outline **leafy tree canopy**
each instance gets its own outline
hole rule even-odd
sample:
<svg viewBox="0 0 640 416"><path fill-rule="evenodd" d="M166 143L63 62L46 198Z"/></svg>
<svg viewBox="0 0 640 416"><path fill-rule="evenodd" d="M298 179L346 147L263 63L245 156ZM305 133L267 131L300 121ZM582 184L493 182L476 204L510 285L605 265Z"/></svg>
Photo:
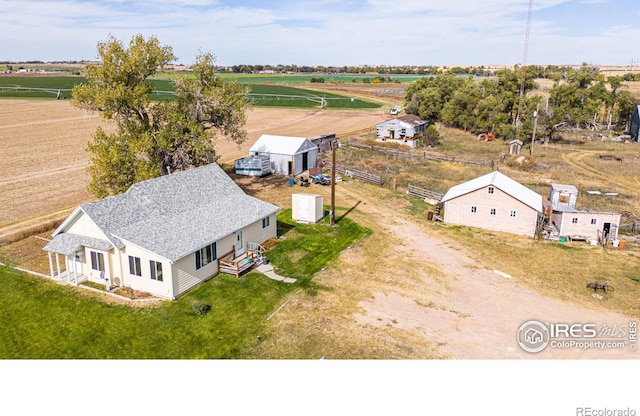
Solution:
<svg viewBox="0 0 640 416"><path fill-rule="evenodd" d="M217 158L214 145L217 132L239 144L246 138L246 131L242 129L246 121L245 109L249 106L244 97L247 91L236 82L224 82L215 71L215 57L209 53L199 53L193 66L193 78L181 77L174 81L175 99L154 103L149 100L154 88L147 80L176 58L171 47L161 45L155 36L145 40L142 35L135 35L127 46L113 37L98 44L98 62L87 67L87 83L76 86L72 93L72 102L80 108L100 112L103 117L116 122L116 131L110 134L99 128L88 146L91 156L89 191L99 198L126 191L133 183L165 174L171 171L179 171L215 162Z"/></svg>

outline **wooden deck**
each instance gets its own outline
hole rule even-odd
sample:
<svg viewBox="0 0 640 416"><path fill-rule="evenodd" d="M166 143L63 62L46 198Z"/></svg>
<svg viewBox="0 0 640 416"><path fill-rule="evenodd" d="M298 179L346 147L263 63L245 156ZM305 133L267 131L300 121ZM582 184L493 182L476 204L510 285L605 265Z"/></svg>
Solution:
<svg viewBox="0 0 640 416"><path fill-rule="evenodd" d="M262 255L264 248L258 244L249 243L249 249L243 254L235 258L235 249L232 250L219 258L219 272L222 273L234 275L238 278L245 272L252 269L256 264L261 263L264 258Z"/></svg>

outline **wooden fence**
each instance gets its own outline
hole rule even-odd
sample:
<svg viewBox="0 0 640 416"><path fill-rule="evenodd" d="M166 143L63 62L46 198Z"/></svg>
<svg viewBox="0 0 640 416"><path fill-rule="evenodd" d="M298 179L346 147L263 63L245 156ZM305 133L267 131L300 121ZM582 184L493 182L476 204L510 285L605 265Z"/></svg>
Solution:
<svg viewBox="0 0 640 416"><path fill-rule="evenodd" d="M420 155L420 152L416 151L401 150L400 148L391 148L364 144L352 142L347 142L345 143L341 143L341 146L351 147L383 153L396 156L399 158L407 158L440 161L444 161L478 165L495 167L498 162L492 160L478 159L469 159L434 153L428 153L424 151Z"/></svg>
<svg viewBox="0 0 640 416"><path fill-rule="evenodd" d="M436 201L440 201L444 196L444 194L434 191L427 189L422 188L409 184L408 186L407 193L408 195L416 197L423 199L430 199Z"/></svg>
<svg viewBox="0 0 640 416"><path fill-rule="evenodd" d="M376 175L366 172L350 168L344 165L336 164L336 171L343 175L351 177L357 179L365 181L378 185L382 185L382 179L380 176ZM331 170L331 163L326 163L326 167Z"/></svg>

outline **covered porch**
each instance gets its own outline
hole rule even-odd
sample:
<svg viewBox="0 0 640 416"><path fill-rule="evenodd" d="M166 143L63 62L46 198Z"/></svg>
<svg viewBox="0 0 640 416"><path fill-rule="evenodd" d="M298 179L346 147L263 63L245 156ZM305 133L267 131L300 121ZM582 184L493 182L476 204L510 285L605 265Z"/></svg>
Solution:
<svg viewBox="0 0 640 416"><path fill-rule="evenodd" d="M93 267L100 271L100 276L107 279L105 260L104 262L105 255L111 248L111 244L107 241L89 237L81 236L69 233L63 233L58 235L45 246L44 250L48 252L48 256L50 271L50 277L54 280L65 283L77 285L89 279L89 270L85 270L86 268ZM101 255L99 261L93 258L90 264L86 259L86 252L85 248L99 250Z"/></svg>

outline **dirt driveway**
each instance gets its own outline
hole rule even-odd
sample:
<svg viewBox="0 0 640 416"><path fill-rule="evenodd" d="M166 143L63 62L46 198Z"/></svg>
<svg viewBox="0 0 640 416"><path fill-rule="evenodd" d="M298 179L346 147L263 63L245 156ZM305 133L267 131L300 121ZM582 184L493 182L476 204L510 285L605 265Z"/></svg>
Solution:
<svg viewBox="0 0 640 416"><path fill-rule="evenodd" d="M400 292L375 292L372 299L361 300L358 305L364 310L354 316L355 320L362 325L382 326L392 322L395 327L416 331L426 338L440 345L440 354L454 358L477 359L500 358L638 358L639 354L628 349L583 350L577 349L553 349L548 347L542 352L535 354L524 352L516 342L517 331L521 324L532 319L553 323L595 323L599 328L602 324L615 325L628 325L631 319L621 315L582 308L540 295L517 283L517 276L507 278L502 272L488 269L456 247L429 234L428 230L391 210L381 208L374 202L361 205L368 214L386 225L391 238L409 248L406 253L406 262L413 264L434 264L446 275L436 281L428 274L421 275L424 291L429 293L430 303L419 302L420 296L407 295Z"/></svg>
<svg viewBox="0 0 640 416"><path fill-rule="evenodd" d="M516 339L519 326L530 320L538 320L544 323L578 323L626 327L632 319L618 314L592 310L545 296L519 282L518 276L492 270L454 243L446 239L446 231L437 235L427 223L420 223L408 214L405 200L393 196L391 191L356 182L337 184L337 206L354 207L348 216L372 230L373 234L344 252L338 260L314 278L314 282L329 289L314 297L300 291L273 319L277 333L257 352L260 357L286 356L311 358L325 355L329 358L390 358L413 359L438 358L473 359L522 359L639 358L638 353L626 349L561 349L548 347L540 353L528 353L521 349ZM309 192L323 194L326 202L330 196L328 187L311 186ZM281 188L270 193L289 194L300 190ZM286 207L288 195L282 195L279 204Z"/></svg>

